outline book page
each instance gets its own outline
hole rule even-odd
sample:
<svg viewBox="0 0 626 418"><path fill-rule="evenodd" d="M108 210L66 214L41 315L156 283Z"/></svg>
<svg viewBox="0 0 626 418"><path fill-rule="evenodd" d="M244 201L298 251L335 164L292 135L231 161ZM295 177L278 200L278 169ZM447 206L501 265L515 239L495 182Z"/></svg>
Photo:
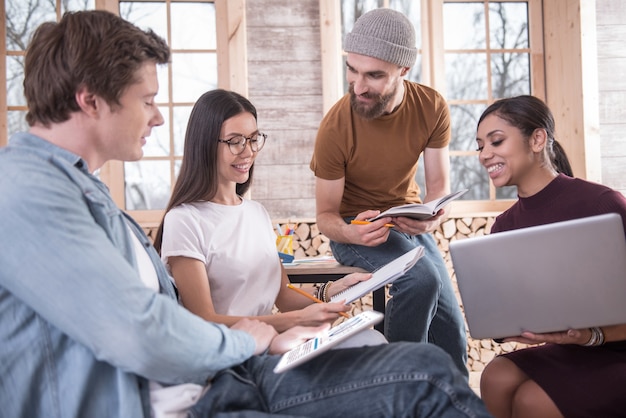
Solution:
<svg viewBox="0 0 626 418"><path fill-rule="evenodd" d="M412 204L406 204L393 207L381 213L369 221L373 221L383 217L389 216L393 217L402 216L420 220L431 218L436 215L438 211L452 201L460 197L468 191L468 189L464 189L423 204L414 203Z"/></svg>
<svg viewBox="0 0 626 418"><path fill-rule="evenodd" d="M359 282L343 291L336 294L331 298L330 302L337 302L345 300L345 303L350 303L359 298L391 282L401 276L417 262L424 255L424 247L420 246L411 250L375 271L373 273L371 278L367 280Z"/></svg>

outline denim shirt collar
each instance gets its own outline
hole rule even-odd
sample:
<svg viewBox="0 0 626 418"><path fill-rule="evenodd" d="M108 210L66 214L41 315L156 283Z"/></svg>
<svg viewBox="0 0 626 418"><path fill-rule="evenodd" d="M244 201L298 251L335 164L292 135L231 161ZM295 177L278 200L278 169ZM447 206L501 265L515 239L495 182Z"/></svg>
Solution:
<svg viewBox="0 0 626 418"><path fill-rule="evenodd" d="M89 173L86 161L79 156L44 139L28 132L20 132L11 136L9 143L11 146L33 148L40 150L44 153L53 155L55 157L65 160L74 166L89 174Z"/></svg>

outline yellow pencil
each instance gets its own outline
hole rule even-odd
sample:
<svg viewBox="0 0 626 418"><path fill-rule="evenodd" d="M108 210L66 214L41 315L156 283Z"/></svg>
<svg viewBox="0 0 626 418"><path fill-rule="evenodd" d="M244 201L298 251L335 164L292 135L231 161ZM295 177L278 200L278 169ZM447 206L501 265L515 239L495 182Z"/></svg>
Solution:
<svg viewBox="0 0 626 418"><path fill-rule="evenodd" d="M294 286L290 283L286 285L289 288L317 303L324 303L323 301L306 292L301 289ZM346 318L350 318L350 316L344 312L339 312L340 315Z"/></svg>
<svg viewBox="0 0 626 418"><path fill-rule="evenodd" d="M371 222L372 221L356 220L351 220L351 224L364 225L370 224ZM391 228L395 226L394 225L390 223L386 223L384 226Z"/></svg>

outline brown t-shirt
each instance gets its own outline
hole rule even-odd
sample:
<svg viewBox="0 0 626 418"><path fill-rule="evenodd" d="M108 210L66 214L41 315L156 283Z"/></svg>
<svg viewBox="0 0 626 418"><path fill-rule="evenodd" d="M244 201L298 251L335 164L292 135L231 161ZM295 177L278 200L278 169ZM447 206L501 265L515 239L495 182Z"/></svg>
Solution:
<svg viewBox="0 0 626 418"><path fill-rule="evenodd" d="M329 111L322 121L317 135L314 152L310 166L316 177L328 180L335 180L345 177L345 187L340 209L341 216L352 216L369 209L385 210L396 205L421 202L419 187L415 180L418 158L425 148L442 148L448 145L451 133L449 109L443 97L432 88L404 80L405 94L401 105L392 113L369 121L353 113L348 94L341 98Z"/></svg>

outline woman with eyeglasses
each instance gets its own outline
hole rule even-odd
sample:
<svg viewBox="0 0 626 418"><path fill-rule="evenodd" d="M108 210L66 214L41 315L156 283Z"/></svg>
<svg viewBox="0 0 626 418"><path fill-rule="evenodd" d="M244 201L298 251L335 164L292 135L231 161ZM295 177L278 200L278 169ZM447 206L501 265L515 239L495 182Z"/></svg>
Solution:
<svg viewBox="0 0 626 418"><path fill-rule="evenodd" d="M269 214L260 203L242 197L251 185L255 159L265 143L267 136L258 130L256 108L244 97L234 92L217 89L206 93L199 98L191 113L187 128L183 159L179 175L155 240L155 245L175 280L183 305L188 309L204 319L230 326L243 317L254 317L274 326L279 333L296 325L314 326L333 322L350 307L340 303L316 303L286 287L289 282L278 255L275 242L276 237ZM371 275L360 273L347 276L333 283L328 289L328 294L332 296L358 281L367 279ZM376 332L366 339L375 343L385 342L383 335ZM271 314L275 304L281 313Z"/></svg>

